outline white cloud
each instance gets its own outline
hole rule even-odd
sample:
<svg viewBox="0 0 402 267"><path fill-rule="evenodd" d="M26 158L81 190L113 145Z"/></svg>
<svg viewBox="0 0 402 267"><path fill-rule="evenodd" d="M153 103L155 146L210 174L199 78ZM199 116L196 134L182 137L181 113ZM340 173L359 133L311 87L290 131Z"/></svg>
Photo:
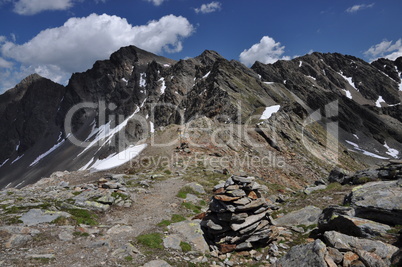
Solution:
<svg viewBox="0 0 402 267"><path fill-rule="evenodd" d="M0 57L0 68L11 68L13 65L13 63L6 60Z"/></svg>
<svg viewBox="0 0 402 267"><path fill-rule="evenodd" d="M203 14L215 12L221 9L221 3L219 2L215 2L215 1L208 4L202 4L200 8L196 8L194 9L196 13L201 13Z"/></svg>
<svg viewBox="0 0 402 267"><path fill-rule="evenodd" d="M154 53L168 52L169 53L182 51L182 39L191 35L195 29L185 17L169 15L140 26L131 26L126 19L115 16L91 14L87 17L79 18L71 18L61 27L46 29L24 44L19 45L11 41L7 41L0 45L0 51L3 58L13 60L21 64L22 68L14 74L18 77L19 73L34 72L58 82L65 82L73 72L83 71L89 68L96 60L108 58L111 53L124 46L133 45ZM0 81L0 89L4 81Z"/></svg>
<svg viewBox="0 0 402 267"><path fill-rule="evenodd" d="M370 58L370 60L374 60L380 57L382 57L387 58L391 60L395 60L397 58L402 56L402 38L393 43L393 41L389 41L385 40L380 43L375 45L371 47L366 51L364 53L366 56Z"/></svg>
<svg viewBox="0 0 402 267"><path fill-rule="evenodd" d="M148 2L152 3L156 6L160 6L165 0L145 0Z"/></svg>
<svg viewBox="0 0 402 267"><path fill-rule="evenodd" d="M32 15L48 10L66 10L72 7L73 5L73 1L71 0L18 0L15 4L14 8L14 12L21 15Z"/></svg>
<svg viewBox="0 0 402 267"><path fill-rule="evenodd" d="M280 42L275 42L275 40L268 36L263 36L259 43L255 44L250 48L243 51L240 55L240 61L244 64L248 66L252 65L255 61L259 61L266 64L269 63L273 63L280 59L284 59L287 60L291 58L287 57L281 57L284 52L285 46L281 46Z"/></svg>
<svg viewBox="0 0 402 267"><path fill-rule="evenodd" d="M354 13L360 10L366 9L368 8L372 8L374 5L374 3L370 3L372 4L367 4L355 5L346 9L346 12L350 13Z"/></svg>

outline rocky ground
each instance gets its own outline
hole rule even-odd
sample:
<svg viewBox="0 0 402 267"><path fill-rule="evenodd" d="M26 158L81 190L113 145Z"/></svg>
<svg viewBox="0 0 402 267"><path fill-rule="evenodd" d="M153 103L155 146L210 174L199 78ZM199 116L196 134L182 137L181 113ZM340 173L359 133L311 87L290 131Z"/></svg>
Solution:
<svg viewBox="0 0 402 267"><path fill-rule="evenodd" d="M23 189L9 189L1 191L0 214L0 266L7 266L272 266L393 266L401 266L400 237L402 209L401 162L394 162L379 169L361 172L349 176L338 170L333 171L329 177L301 190L295 190L282 185L268 183L259 177L233 176L225 172L192 165L179 173L172 173L167 169L120 174L68 172L55 173L50 177Z"/></svg>

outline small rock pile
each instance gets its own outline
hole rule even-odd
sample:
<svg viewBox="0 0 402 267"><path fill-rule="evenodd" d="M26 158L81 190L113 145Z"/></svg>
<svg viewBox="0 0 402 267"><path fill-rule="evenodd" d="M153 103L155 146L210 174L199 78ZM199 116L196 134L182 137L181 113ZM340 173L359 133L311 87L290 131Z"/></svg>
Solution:
<svg viewBox="0 0 402 267"><path fill-rule="evenodd" d="M207 241L213 251L219 250L222 254L233 251L247 250L266 245L275 238L276 234L275 227L272 226L272 222L269 213L269 206L260 193L261 186L256 182L254 177L240 176L231 176L227 181L214 187L214 195L210 203L209 208L201 223L201 226Z"/></svg>

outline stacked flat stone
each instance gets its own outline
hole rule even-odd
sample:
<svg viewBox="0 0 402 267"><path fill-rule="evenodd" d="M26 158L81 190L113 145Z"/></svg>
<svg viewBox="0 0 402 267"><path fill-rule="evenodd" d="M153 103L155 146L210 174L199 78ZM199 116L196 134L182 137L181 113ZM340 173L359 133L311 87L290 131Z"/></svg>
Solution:
<svg viewBox="0 0 402 267"><path fill-rule="evenodd" d="M225 182L214 187L214 195L210 203L209 208L201 224L206 239L212 250L219 249L220 252L224 253L236 250L247 250L266 245L273 240L275 234L271 227L272 224L269 215L269 206L259 192L260 186L256 181L254 177L240 176L232 176Z"/></svg>

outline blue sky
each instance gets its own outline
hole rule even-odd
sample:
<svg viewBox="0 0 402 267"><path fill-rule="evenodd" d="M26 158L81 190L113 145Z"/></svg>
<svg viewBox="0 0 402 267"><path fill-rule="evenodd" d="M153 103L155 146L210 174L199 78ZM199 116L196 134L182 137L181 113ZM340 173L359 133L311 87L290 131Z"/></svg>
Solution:
<svg viewBox="0 0 402 267"><path fill-rule="evenodd" d="M349 0L284 0L218 0L214 1L192 0L0 0L0 93L18 83L21 79L34 72L60 83L65 83L73 72L81 72L91 67L97 59L106 59L121 46L136 45L144 49L176 60L199 55L206 49L215 50L227 59L239 60L250 67L256 60L266 63L272 63L279 59L290 59L313 51L326 52L336 52L353 55L369 61L379 57L388 57L392 59L402 55L402 1L390 0L361 1Z"/></svg>

